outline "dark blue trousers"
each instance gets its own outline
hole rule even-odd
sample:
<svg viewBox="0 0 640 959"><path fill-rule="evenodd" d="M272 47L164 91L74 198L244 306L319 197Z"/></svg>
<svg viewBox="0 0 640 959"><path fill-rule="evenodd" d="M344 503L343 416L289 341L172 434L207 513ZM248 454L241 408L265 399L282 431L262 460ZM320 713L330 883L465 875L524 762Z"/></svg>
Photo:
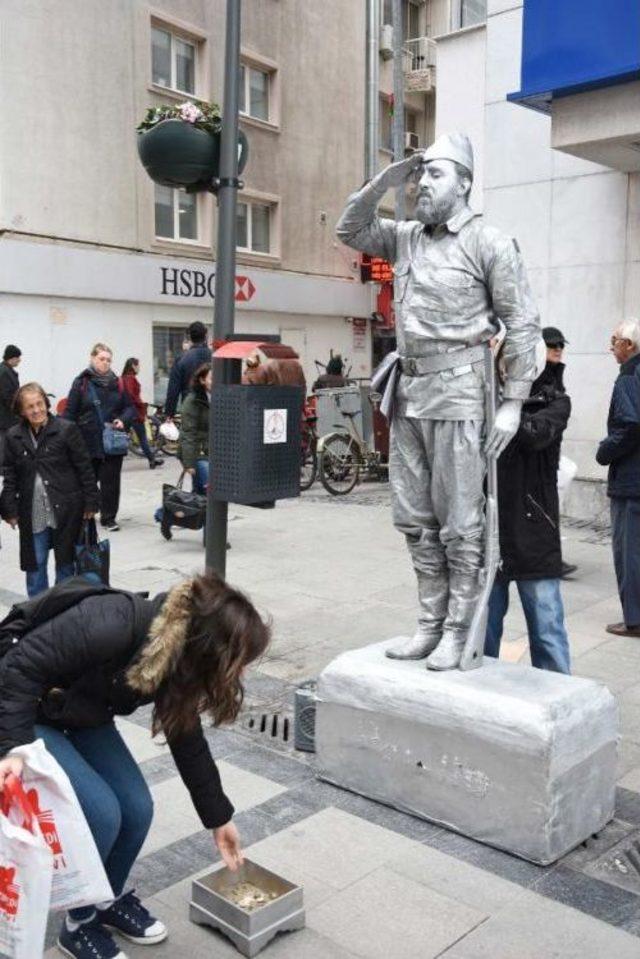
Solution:
<svg viewBox="0 0 640 959"><path fill-rule="evenodd" d="M614 563L624 620L627 627L640 626L640 497L611 497L611 513Z"/></svg>

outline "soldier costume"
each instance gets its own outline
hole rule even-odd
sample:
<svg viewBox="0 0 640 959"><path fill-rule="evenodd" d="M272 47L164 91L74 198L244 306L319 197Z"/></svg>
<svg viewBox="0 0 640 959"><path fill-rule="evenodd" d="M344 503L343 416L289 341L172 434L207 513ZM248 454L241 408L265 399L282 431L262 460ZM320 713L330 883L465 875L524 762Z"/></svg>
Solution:
<svg viewBox="0 0 640 959"><path fill-rule="evenodd" d="M397 222L377 216L376 209L387 188L383 172L350 197L337 227L338 236L346 244L368 254L383 257L394 264L396 329L400 367L391 432L390 475L394 524L405 536L417 576L420 610L417 634L387 652L396 658L427 658L428 668L447 669L458 665L479 590L484 534L484 353L502 321L506 330L502 354L506 374L502 399L524 401L528 396L535 369L535 345L539 337L539 320L516 241L483 223L466 204L446 222L430 227L417 220ZM473 174L473 153L468 137L456 134L439 138L423 156L423 163L450 159Z"/></svg>

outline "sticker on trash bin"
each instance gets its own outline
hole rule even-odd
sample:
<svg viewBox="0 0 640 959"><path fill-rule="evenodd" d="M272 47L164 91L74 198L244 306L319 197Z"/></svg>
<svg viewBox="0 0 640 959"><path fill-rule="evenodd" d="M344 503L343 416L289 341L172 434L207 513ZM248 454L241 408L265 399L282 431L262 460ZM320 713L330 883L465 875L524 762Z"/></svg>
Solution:
<svg viewBox="0 0 640 959"><path fill-rule="evenodd" d="M264 416L263 439L264 444L271 444L286 443L287 439L287 409L264 409Z"/></svg>

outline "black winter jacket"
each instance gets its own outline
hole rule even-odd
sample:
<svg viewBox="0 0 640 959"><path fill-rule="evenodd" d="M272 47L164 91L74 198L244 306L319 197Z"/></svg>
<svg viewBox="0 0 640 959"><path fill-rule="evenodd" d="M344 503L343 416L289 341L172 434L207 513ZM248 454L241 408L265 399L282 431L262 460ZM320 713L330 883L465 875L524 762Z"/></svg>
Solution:
<svg viewBox="0 0 640 959"><path fill-rule="evenodd" d="M153 698L134 691L126 682L126 670L139 656L148 640L150 627L155 617L172 602L173 591L148 600L125 593L99 595L88 598L26 634L0 661L0 757L19 745L35 740L34 724L42 723L61 728L89 728L112 722L114 715L129 715L139 706L153 702ZM223 791L218 771L198 720L193 732L168 742L174 760L205 828L215 828L228 822L234 810Z"/></svg>
<svg viewBox="0 0 640 959"><path fill-rule="evenodd" d="M179 399L184 401L190 389L192 377L198 368L205 363L211 364L212 358L212 352L206 344L193 345L176 361L171 369L164 408L166 415L173 416L176 412Z"/></svg>
<svg viewBox="0 0 640 959"><path fill-rule="evenodd" d="M89 386L91 379L101 408L102 418L106 424L120 418L127 431L138 416L132 399L119 382L114 373L107 387L99 385L91 368L87 368L73 381L68 397L67 405L64 415L66 419L76 422L79 426L92 459L101 459L105 457L102 437L103 425Z"/></svg>
<svg viewBox="0 0 640 959"><path fill-rule="evenodd" d="M599 464L609 466L607 492L610 497L640 497L640 352L621 365L619 374L614 385L607 422L608 435L599 445L595 458Z"/></svg>
<svg viewBox="0 0 640 959"><path fill-rule="evenodd" d="M562 383L564 364L547 364L544 371L533 384L530 398L525 402L518 432L498 461L498 502L502 572L507 579L543 579L561 577L561 556L557 478L562 433L566 429L572 406Z"/></svg>
<svg viewBox="0 0 640 959"><path fill-rule="evenodd" d="M20 564L23 571L35 571L37 566L33 542L32 509L36 473L40 474L46 488L56 521L56 528L52 533L56 564L71 564L74 559L74 548L78 540L84 512L99 510L99 498L90 458L78 427L74 424L51 415L38 435L37 447L34 446L29 427L23 421L7 432L4 465L5 477L0 506L0 512L5 519L18 517L20 536Z"/></svg>
<svg viewBox="0 0 640 959"><path fill-rule="evenodd" d="M13 411L13 401L19 388L19 377L15 369L4 361L0 363L0 430L7 430L18 422L19 418Z"/></svg>

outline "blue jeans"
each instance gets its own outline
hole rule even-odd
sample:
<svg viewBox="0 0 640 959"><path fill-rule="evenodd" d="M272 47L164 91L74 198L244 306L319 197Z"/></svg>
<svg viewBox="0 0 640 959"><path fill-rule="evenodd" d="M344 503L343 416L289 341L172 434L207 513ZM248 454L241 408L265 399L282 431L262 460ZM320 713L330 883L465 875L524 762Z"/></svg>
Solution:
<svg viewBox="0 0 640 959"><path fill-rule="evenodd" d="M91 831L115 897L121 897L128 876L148 833L153 814L153 801L148 787L135 761L112 722L95 728L74 730L64 732L46 725L35 725L36 736L43 739L47 749L65 771L70 780ZM90 918L94 908L88 906L69 911L74 920Z"/></svg>
<svg viewBox="0 0 640 959"><path fill-rule="evenodd" d="M532 665L538 668L570 674L570 657L568 639L564 623L564 613L559 579L541 579L537 580L515 580L527 624ZM503 621L509 605L509 581L498 573L490 597L484 655L498 658L503 629Z"/></svg>
<svg viewBox="0 0 640 959"><path fill-rule="evenodd" d="M47 527L43 532L33 534L33 542L37 567L35 571L26 571L26 587L28 596L33 597L49 588L48 567L49 552L53 547L53 539L51 527ZM74 563L56 565L55 583L59 582L74 575Z"/></svg>
<svg viewBox="0 0 640 959"><path fill-rule="evenodd" d="M614 563L620 600L622 608L624 621L627 627L634 627L640 625L640 498L636 497L623 498L611 497L610 503L612 526L612 540Z"/></svg>
<svg viewBox="0 0 640 959"><path fill-rule="evenodd" d="M193 480L193 488L194 492L204 495L206 494L206 488L209 478L209 461L206 459L201 459L196 461L196 471Z"/></svg>
<svg viewBox="0 0 640 959"><path fill-rule="evenodd" d="M139 421L135 421L130 425L138 440L141 448L146 458L151 462L154 458L154 454L149 444L146 429L146 423Z"/></svg>

